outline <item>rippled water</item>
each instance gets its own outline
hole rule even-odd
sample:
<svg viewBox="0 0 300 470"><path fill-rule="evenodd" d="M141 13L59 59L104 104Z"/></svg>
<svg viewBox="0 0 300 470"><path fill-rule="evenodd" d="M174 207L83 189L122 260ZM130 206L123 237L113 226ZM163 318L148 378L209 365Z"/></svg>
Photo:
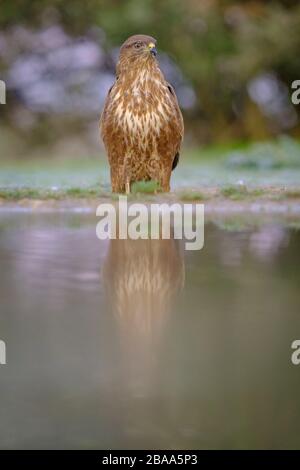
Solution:
<svg viewBox="0 0 300 470"><path fill-rule="evenodd" d="M100 242L95 235L96 218L90 215L70 214L28 214L2 215L0 241L0 338L6 342L8 364L0 367L0 448L13 448L288 448L300 447L300 368L291 364L291 342L300 338L300 232L289 230L276 222L245 230L225 231L213 224L206 225L204 250L197 252L185 252L178 241L126 241Z"/></svg>

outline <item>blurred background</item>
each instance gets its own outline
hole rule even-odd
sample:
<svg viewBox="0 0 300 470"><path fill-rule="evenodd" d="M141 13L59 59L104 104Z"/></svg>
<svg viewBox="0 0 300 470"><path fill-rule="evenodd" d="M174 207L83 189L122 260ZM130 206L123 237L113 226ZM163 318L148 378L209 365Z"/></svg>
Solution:
<svg viewBox="0 0 300 470"><path fill-rule="evenodd" d="M178 0L91 0L84 2L77 0L17 0L13 2L0 0L0 79L5 81L7 88L6 105L0 106L0 152L2 159L34 157L48 158L81 155L99 155L102 149L98 131L98 120L106 94L114 79L114 73L119 47L128 36L137 33L149 34L158 39L159 60L167 78L175 87L184 115L186 129L185 146L191 148L213 144L223 145L272 139L283 134L295 139L300 135L299 108L291 103L291 83L300 77L300 5L298 0L264 1L187 0L183 2Z"/></svg>
<svg viewBox="0 0 300 470"><path fill-rule="evenodd" d="M300 448L299 368L291 364L291 345L300 333L300 105L291 104L292 82L300 79L300 1L150 0L0 0L0 77L7 85L6 105L0 105L0 338L7 342L9 365L1 370L0 448L177 448ZM178 167L172 176L172 195L143 195L148 200L205 201L205 250L183 252L178 240L143 240L99 241L95 235L95 210L100 201L112 198L108 166L99 134L98 122L107 91L113 82L119 47L129 35L145 33L158 39L158 58L166 77L175 87L185 119L185 140Z"/></svg>

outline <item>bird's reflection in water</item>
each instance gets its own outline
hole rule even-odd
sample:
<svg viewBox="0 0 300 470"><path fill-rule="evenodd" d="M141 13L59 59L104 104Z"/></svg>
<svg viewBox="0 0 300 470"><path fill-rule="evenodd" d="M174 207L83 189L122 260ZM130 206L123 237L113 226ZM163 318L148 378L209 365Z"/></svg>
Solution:
<svg viewBox="0 0 300 470"><path fill-rule="evenodd" d="M159 352L176 297L184 285L184 263L182 249L179 241L174 239L166 240L118 240L111 240L103 271L104 282L106 287L106 294L117 323L123 361L122 368L123 378L129 388L128 392L136 396L144 396L151 392L155 382L155 378L159 357Z"/></svg>

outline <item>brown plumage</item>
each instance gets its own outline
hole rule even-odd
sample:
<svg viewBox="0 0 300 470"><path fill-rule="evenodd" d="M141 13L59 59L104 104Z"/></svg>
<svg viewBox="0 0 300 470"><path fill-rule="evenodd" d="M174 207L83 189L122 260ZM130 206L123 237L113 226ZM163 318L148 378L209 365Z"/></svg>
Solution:
<svg viewBox="0 0 300 470"><path fill-rule="evenodd" d="M156 180L163 191L169 191L171 173L178 163L180 147L183 137L183 121L174 90L164 77L156 59L156 40L150 36L136 35L131 37L122 45L116 71L116 79L107 96L100 122L101 133L106 149L110 165L112 188L113 192L124 192L129 193L131 184L136 181Z"/></svg>
<svg viewBox="0 0 300 470"><path fill-rule="evenodd" d="M140 240L120 239L110 240L109 249L104 262L102 274L105 288L106 310L114 315L118 329L123 361L122 369L126 377L126 384L133 385L138 383L145 387L145 391L149 392L150 384L153 380L160 357L159 351L168 328L174 306L178 300L178 296L184 285L185 271L182 242L172 238L168 240L164 239L152 240Z"/></svg>

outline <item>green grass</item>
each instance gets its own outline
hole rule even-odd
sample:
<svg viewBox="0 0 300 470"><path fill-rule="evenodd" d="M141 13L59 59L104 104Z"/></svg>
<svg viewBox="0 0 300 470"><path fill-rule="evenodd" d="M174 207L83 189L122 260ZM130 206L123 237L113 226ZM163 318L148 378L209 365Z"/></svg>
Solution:
<svg viewBox="0 0 300 470"><path fill-rule="evenodd" d="M226 186L214 193L205 190L200 192L195 190L176 191L169 194L160 193L156 194L149 186L146 191L142 191L140 187L128 195L129 200L133 201L141 198L146 201L154 201L163 198L163 199L172 201L176 200L184 202L190 202L214 200L218 200L220 196L224 199L234 201L244 201L258 199L266 199L274 201L280 201L288 199L300 199L300 190L283 190L279 191L275 188L263 189L262 188L248 189L244 187L234 186ZM109 198L117 201L120 195L100 188L90 187L84 188L76 187L57 190L24 187L22 188L4 188L0 189L0 199L7 201L17 201L26 199L35 200L93 199L102 198ZM146 189L143 185L142 190Z"/></svg>
<svg viewBox="0 0 300 470"><path fill-rule="evenodd" d="M152 181L139 181L132 184L131 189L132 194L136 194L140 193L145 194L156 194L156 193L161 191L161 189L158 182L154 180Z"/></svg>
<svg viewBox="0 0 300 470"><path fill-rule="evenodd" d="M186 190L178 193L178 196L180 200L185 201L202 201L207 199L208 197L208 195L203 193L203 192L191 190Z"/></svg>
<svg viewBox="0 0 300 470"><path fill-rule="evenodd" d="M275 200L300 199L300 143L285 136L276 141L264 143L246 143L227 146L212 146L205 148L182 149L179 165L172 174L171 185L172 191L170 195L163 194L155 181L142 181L133 184L131 199L142 198L150 200L154 198L175 199L185 201L199 201L224 198L232 201L265 198ZM26 160L1 163L0 182L0 199L5 200L38 199L78 199L103 197L118 198L111 193L108 163L103 157L50 160L45 157L41 160Z"/></svg>
<svg viewBox="0 0 300 470"><path fill-rule="evenodd" d="M61 199L63 196L61 192L52 191L48 190L42 190L23 187L25 188L4 188L0 189L0 199L10 200L31 199Z"/></svg>
<svg viewBox="0 0 300 470"><path fill-rule="evenodd" d="M267 193L266 191L260 188L253 189L249 190L246 186L242 185L237 185L235 186L229 186L222 188L220 192L223 197L228 198L232 200L240 200L252 198L257 198L268 194Z"/></svg>
<svg viewBox="0 0 300 470"><path fill-rule="evenodd" d="M67 197L80 198L91 198L107 196L109 195L109 193L104 191L99 188L95 188L91 187L89 188L73 187L75 188L70 188L63 191Z"/></svg>
<svg viewBox="0 0 300 470"><path fill-rule="evenodd" d="M107 192L99 190L101 189L89 188L69 188L65 190L52 190L37 188L30 188L25 187L21 188L4 188L0 189L0 199L8 200L16 200L14 201L25 199L48 200L52 199L56 200L60 200L68 198L74 198L78 199L83 198L88 198L107 197L111 195Z"/></svg>

